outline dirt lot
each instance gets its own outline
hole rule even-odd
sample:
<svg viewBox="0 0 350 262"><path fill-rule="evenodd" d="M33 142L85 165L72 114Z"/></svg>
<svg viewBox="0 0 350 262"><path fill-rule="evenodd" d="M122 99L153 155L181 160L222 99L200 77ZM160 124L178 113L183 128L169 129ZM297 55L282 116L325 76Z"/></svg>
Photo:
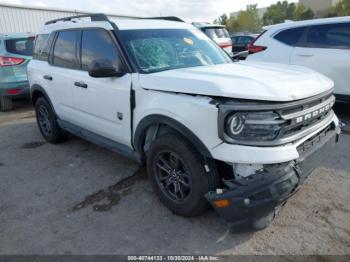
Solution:
<svg viewBox="0 0 350 262"><path fill-rule="evenodd" d="M313 174L306 182L303 188L288 203L271 226L265 230L256 233L232 234L213 210L198 218L184 218L173 215L161 204L153 193L143 171L134 163L122 157L74 137L59 145L46 144L39 133L30 106L26 103L21 102L13 113L0 113L0 254L350 254L350 141L349 130L341 138L340 143L330 152L329 157ZM109 186L122 193L120 198L105 193ZM121 179L131 176L136 172L136 176L117 184ZM107 202L108 196L112 201L113 207L103 204ZM340 113L345 119L350 114Z"/></svg>

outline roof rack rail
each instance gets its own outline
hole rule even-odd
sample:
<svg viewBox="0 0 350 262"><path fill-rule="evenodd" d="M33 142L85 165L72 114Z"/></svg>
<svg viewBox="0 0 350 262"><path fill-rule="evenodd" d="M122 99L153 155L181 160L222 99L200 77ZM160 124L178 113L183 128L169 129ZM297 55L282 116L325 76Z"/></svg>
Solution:
<svg viewBox="0 0 350 262"><path fill-rule="evenodd" d="M45 23L45 25L53 24L60 21L71 21L72 19L83 18L87 17L91 18L91 21L109 21L108 17L104 14L102 13L98 13L96 14L88 14L73 16L67 17L51 20Z"/></svg>
<svg viewBox="0 0 350 262"><path fill-rule="evenodd" d="M172 21L181 22L185 22L185 21L177 17L173 16L166 16L162 17L150 17L140 18L143 19L149 19L164 20Z"/></svg>

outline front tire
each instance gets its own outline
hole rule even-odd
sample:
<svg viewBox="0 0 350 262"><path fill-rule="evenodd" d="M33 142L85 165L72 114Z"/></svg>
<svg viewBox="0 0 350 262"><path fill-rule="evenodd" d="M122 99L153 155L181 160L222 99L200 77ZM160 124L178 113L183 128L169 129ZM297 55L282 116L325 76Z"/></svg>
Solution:
<svg viewBox="0 0 350 262"><path fill-rule="evenodd" d="M61 142L63 138L63 131L59 126L57 122L57 119L50 105L44 97L39 97L35 104L35 108L37 123L40 131L42 135L47 142L55 144Z"/></svg>
<svg viewBox="0 0 350 262"><path fill-rule="evenodd" d="M174 133L168 133L156 139L151 146L147 154L147 170L155 191L164 205L170 209L175 214L187 217L198 216L208 209L209 205L204 196L208 191L216 190L219 183L219 179L216 170L212 166L210 171L206 173L205 166L206 163L204 158L186 139L179 135Z"/></svg>

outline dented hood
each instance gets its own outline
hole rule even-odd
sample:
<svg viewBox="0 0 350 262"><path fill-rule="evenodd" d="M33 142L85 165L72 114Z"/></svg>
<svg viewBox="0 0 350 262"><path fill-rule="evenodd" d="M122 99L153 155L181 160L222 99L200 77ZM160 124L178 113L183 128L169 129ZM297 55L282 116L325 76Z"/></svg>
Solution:
<svg viewBox="0 0 350 262"><path fill-rule="evenodd" d="M236 63L196 67L171 70L150 74L140 74L140 83L143 88L162 91L225 97L255 100L278 101L292 101L310 97L329 90L333 88L333 82L325 76L304 67L279 64L256 62L236 62Z"/></svg>

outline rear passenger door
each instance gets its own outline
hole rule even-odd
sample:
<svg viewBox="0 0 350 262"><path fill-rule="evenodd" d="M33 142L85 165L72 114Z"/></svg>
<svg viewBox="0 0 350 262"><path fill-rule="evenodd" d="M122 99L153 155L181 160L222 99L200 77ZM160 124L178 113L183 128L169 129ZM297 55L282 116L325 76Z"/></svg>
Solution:
<svg viewBox="0 0 350 262"><path fill-rule="evenodd" d="M309 27L305 35L299 45L295 48L291 54L290 63L300 65L306 66L319 72L331 78L335 83L335 94L350 95L350 33L350 23L337 23L335 24L329 24L317 25Z"/></svg>
<svg viewBox="0 0 350 262"><path fill-rule="evenodd" d="M74 113L73 90L74 74L79 66L77 55L77 45L80 30L67 30L63 31L57 32L52 51L49 57L50 68L43 76L44 80L48 83L47 86L50 86L49 94L53 99L54 107L56 112L61 119L72 122L75 120Z"/></svg>
<svg viewBox="0 0 350 262"><path fill-rule="evenodd" d="M88 71L91 65L94 60L107 59L111 61L116 68L120 67L122 59L114 37L111 32L103 29L95 28L97 29L85 29L81 30L80 43L80 60L80 70L75 71L69 85L73 86L73 98L75 109L74 115L76 124L92 132L120 143L130 145L131 139L131 111L130 104L131 82L131 74L129 73L119 77L94 78L89 76Z"/></svg>
<svg viewBox="0 0 350 262"><path fill-rule="evenodd" d="M268 52L260 52L267 56L266 60L270 62L274 62L286 64L290 64L290 58L292 53L298 45L304 34L307 27L297 27L295 28L291 28L285 29L279 32L275 36L274 34L273 38L278 41L271 41L268 46Z"/></svg>

